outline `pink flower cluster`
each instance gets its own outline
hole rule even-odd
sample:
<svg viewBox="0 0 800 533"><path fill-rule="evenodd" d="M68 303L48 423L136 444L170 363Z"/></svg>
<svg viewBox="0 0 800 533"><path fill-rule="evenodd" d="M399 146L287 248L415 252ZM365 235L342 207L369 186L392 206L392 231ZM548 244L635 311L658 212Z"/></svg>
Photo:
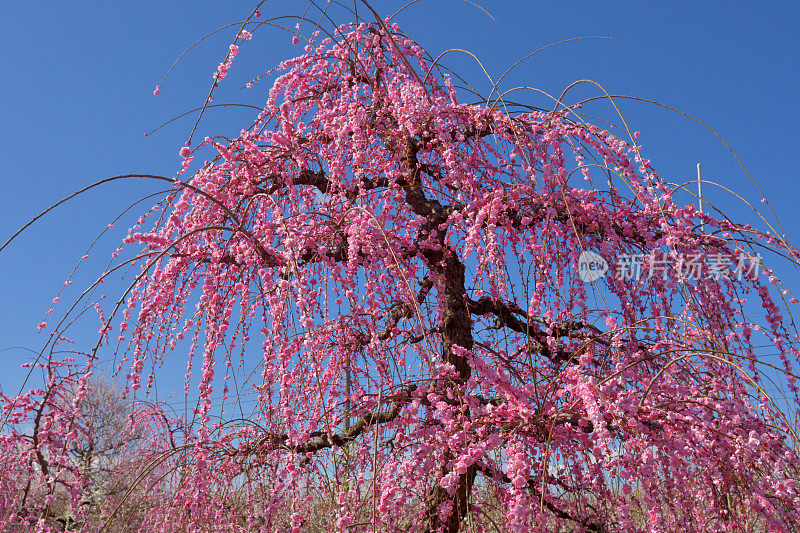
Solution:
<svg viewBox="0 0 800 533"><path fill-rule="evenodd" d="M162 476L139 516L143 530L202 529L307 531L319 525L319 509L335 509L330 525L341 531L455 531L461 523L496 525L511 531L612 531L736 530L745 520L769 531L789 531L799 519L800 495L796 429L784 414L800 406L795 385L799 339L762 280L704 279L685 285L668 279L626 280L607 276L593 285L582 282L576 267L581 250L592 250L610 261L619 254L666 248L736 254L759 233L678 204L635 143L584 122L574 111L508 113L505 106L460 104L454 84L396 25L364 24L341 27L285 63L254 123L235 138L206 138L198 148L180 148L188 169L194 152L209 151L209 159L132 228L117 264L135 272L126 295L101 315L103 331L84 367L47 366L51 380L43 390L1 400L14 433L3 433L2 457L17 469L8 482L18 493L36 472L42 498L64 485L76 504L90 490L62 450L80 413L55 413L52 399L90 369L102 352L127 379L132 399L157 400L160 369L186 358L185 399L194 409L175 420L153 414L145 420L152 430L148 476ZM25 501L4 489L0 506L6 524L32 524L50 503ZM763 394L775 371L788 382L790 407L772 401ZM767 339L779 352L780 366L758 358L754 347ZM213 78L222 81L239 49L233 44ZM106 331L117 320L120 336L112 341ZM46 453L49 476L42 471L38 453ZM793 255L780 240L762 241ZM25 424L40 419L31 439Z"/></svg>

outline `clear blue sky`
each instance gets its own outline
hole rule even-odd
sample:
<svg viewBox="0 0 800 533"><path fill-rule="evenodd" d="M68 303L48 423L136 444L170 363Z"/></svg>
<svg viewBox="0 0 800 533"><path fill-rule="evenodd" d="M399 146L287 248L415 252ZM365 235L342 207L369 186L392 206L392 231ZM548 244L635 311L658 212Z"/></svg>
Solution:
<svg viewBox="0 0 800 533"><path fill-rule="evenodd" d="M548 2L502 1L482 2L496 20L462 0L426 0L410 7L395 20L434 56L449 48L467 48L478 56L494 78L524 54L555 41L582 36L606 36L612 40L582 40L551 48L524 63L503 81L504 88L528 84L555 94L572 81L589 77L613 92L654 99L691 114L719 131L748 166L783 222L791 242L799 243L797 132L800 116L797 89L800 79L800 3L785 1L756 5L751 2ZM80 187L106 176L137 172L173 176L179 162L178 151L192 126L192 117L176 121L149 137L142 134L203 102L213 73L235 30L227 29L199 45L177 66L156 98L151 91L180 52L211 29L244 18L255 5L249 2L165 1L141 0L137 2L6 2L0 24L4 79L0 87L0 242L38 211ZM151 183L112 184L64 207L35 226L0 257L0 350L18 346L39 350L45 338L34 329L83 249L105 225L134 199L157 190ZM646 104L627 102L620 104L632 128L641 132L645 153L664 177L694 176L696 162L702 162L705 177L720 182L758 203L759 195L734 158L712 134L684 118ZM262 104L269 81L251 90L238 90L249 78L300 52L283 32L262 28L244 46L215 101ZM235 134L249 121L252 111L210 110L198 129L198 135ZM17 366L31 355L20 349L0 351L3 363L0 384L7 393L18 388L22 375ZM101 242L84 276L78 276L65 302L98 271L121 237L125 224L119 224L117 233ZM446 62L483 90L488 86L478 66L466 55L450 55ZM704 191L709 201L723 205L734 216L754 219L724 193L709 186ZM262 18L299 12L304 2L265 2ZM77 330L76 340L88 344L98 325L93 318L86 328ZM373 1L381 14L391 13L406 2ZM605 117L613 116L606 102L584 110ZM543 105L546 101L528 92L520 98ZM596 89L584 88L575 95L597 95ZM796 278L796 271L784 271L783 276Z"/></svg>

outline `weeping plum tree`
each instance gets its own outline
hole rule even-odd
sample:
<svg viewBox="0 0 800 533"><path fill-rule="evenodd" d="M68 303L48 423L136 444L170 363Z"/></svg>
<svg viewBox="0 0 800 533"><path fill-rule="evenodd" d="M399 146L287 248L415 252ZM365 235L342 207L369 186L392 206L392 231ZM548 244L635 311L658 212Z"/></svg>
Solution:
<svg viewBox="0 0 800 533"><path fill-rule="evenodd" d="M23 497L25 480L33 478L44 496L61 489L72 497L75 529L87 522L80 501L85 473L62 458L75 440L75 414L57 411L51 399L92 370L101 357L112 358L133 399L146 399L158 382L160 365L184 357L199 386L195 424L176 433L177 421L151 409L140 417L152 426L147 462L131 478L154 489L139 497L136 522L115 501L104 516L109 529L287 531L564 531L789 530L799 519L795 373L798 339L794 321L772 300L774 277L759 276L753 246L770 246L796 262L796 250L780 240L676 202L676 188L661 180L626 127L621 137L584 121L574 107L555 101L552 110L514 107L501 99L465 104L450 75L392 22L377 18L311 36L302 55L284 62L260 113L237 138L214 137L182 150L183 170L169 181L173 190L131 229L107 277L134 267L129 287L116 304L102 308L103 336L83 361L38 360L49 379L42 388L20 397L3 397L4 407L2 510L3 529L56 528L46 502ZM239 48L259 24L247 22L214 78L221 83ZM764 385L777 374L788 383L788 395L777 404ZM779 360L759 358L754 347L766 340L780 352ZM214 157L192 170L193 158L205 151ZM588 273L587 263L603 269L604 263L626 267ZM241 410L245 396L255 407Z"/></svg>

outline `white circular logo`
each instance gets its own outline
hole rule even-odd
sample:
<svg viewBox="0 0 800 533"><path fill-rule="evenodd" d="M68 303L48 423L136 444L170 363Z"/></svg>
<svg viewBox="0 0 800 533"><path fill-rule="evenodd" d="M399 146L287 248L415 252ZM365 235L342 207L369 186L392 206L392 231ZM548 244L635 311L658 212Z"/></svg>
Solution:
<svg viewBox="0 0 800 533"><path fill-rule="evenodd" d="M608 270L608 264L605 259L595 252L587 250L581 253L578 260L578 273L581 280L588 283L594 281L603 277Z"/></svg>

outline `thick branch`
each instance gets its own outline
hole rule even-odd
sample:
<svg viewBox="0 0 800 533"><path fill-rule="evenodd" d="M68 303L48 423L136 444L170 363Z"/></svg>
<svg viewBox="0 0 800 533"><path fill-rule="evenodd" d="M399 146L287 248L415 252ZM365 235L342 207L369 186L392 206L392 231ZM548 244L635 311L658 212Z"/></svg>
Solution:
<svg viewBox="0 0 800 533"><path fill-rule="evenodd" d="M447 491L438 483L432 492L431 499L428 503L425 516L425 533L432 533L441 531L443 526L446 533L458 533L462 522L469 509L469 499L476 475L478 471L476 465L469 466L466 472L460 475L452 498L454 506L446 522L442 523L440 516L441 504L451 498ZM443 469L443 475L447 475L447 471Z"/></svg>
<svg viewBox="0 0 800 533"><path fill-rule="evenodd" d="M534 479L529 477L526 483L526 487L531 494L542 502L543 506L559 518L572 521L582 525L588 532L597 533L605 533L607 530L603 525L587 519L580 519L575 517L571 514L559 508L554 504L543 497L538 484ZM476 466L478 471L490 478L508 484L513 481L505 473L482 462L478 462L473 466Z"/></svg>
<svg viewBox="0 0 800 533"><path fill-rule="evenodd" d="M547 337L562 338L575 338L588 339L599 344L608 345L608 341L603 336L603 332L594 326L580 321L571 319L555 325L550 324L542 317L530 316L515 304L509 304L484 296L476 301L468 298L468 308L472 314L483 316L489 314L494 315L497 319L499 326L507 328L527 336L538 343L541 354L554 362L559 362L570 359L572 354L567 353L560 347L554 354L547 342ZM543 331L542 326L551 328L550 332ZM592 332L588 335L584 330Z"/></svg>
<svg viewBox="0 0 800 533"><path fill-rule="evenodd" d="M441 227L447 220L452 208L445 208L438 200L426 198L420 178L420 167L417 155L421 147L420 143L412 138L406 139L403 160L406 167L406 183L404 187L407 202L415 214L423 217L427 220L420 229L417 241L440 297L443 349L442 357L444 362L451 363L459 374L460 379L467 380L472 373L467 360L455 352L454 345L470 351L473 346L472 325L465 292L465 268L454 252L445 242L445 233Z"/></svg>
<svg viewBox="0 0 800 533"><path fill-rule="evenodd" d="M330 183L322 171L315 172L307 168L301 170L297 176L291 178L291 185L311 185L315 187L324 194L329 193ZM266 194L271 194L282 188L286 185L285 178L277 174L270 174L260 178L256 184L267 183L265 187L256 192Z"/></svg>
<svg viewBox="0 0 800 533"><path fill-rule="evenodd" d="M370 427L379 424L387 423L395 419L399 414L403 405L410 401L411 393L418 388L414 385L401 392L392 396L392 405L388 411L369 413L358 419L347 429L338 433L329 433L325 431L316 431L310 434L312 440L296 445L288 445L289 437L285 434L269 434L261 438L256 444L249 445L237 451L237 455L247 455L261 451L264 447L273 448L284 447L299 453L312 453L335 446L340 447L354 440Z"/></svg>
<svg viewBox="0 0 800 533"><path fill-rule="evenodd" d="M407 303L401 300L394 305L384 330L377 335L378 340L385 340L389 338L396 327L400 319L413 317L413 308ZM420 281L420 289L416 297L417 304L422 304L433 285L433 284L427 276Z"/></svg>

